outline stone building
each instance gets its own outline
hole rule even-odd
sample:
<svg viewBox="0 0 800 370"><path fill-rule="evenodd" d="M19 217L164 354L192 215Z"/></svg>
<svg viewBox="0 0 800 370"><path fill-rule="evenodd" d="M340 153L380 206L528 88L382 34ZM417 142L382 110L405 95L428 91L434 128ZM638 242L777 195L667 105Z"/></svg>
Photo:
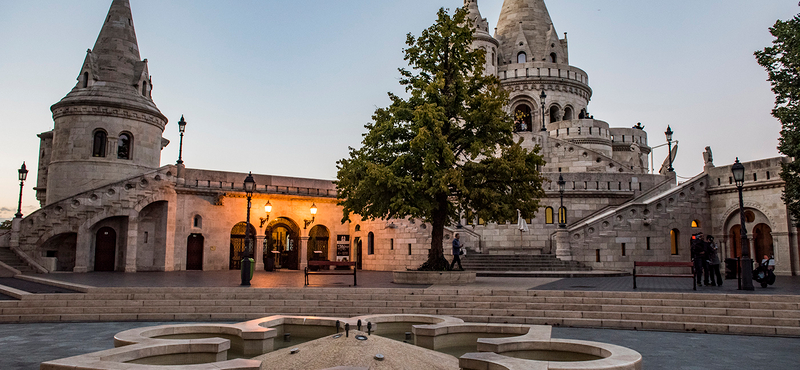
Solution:
<svg viewBox="0 0 800 370"><path fill-rule="evenodd" d="M247 174L186 168L182 163L160 167L162 149L169 143L162 135L168 121L153 102L147 61L139 55L129 0L114 0L93 49L88 50L74 88L52 107L54 130L42 133L36 192L42 208L22 219L15 219L12 232L1 237L0 243L10 246L20 258L41 271L156 271L237 269L244 250L246 197L242 185ZM714 167L709 148L704 172L678 185L674 172L650 173L648 135L639 124L632 128L614 127L592 117L587 108L592 95L587 72L570 65L567 38L558 36L543 0L505 0L495 34L491 35L488 21L480 16L477 0L466 0L475 29L474 47L486 50L486 73L496 75L511 95L508 110L516 118L516 132L529 149L539 145L547 163L541 170L551 181L545 184L546 196L537 215L521 215L530 227L524 232L516 219L502 224L484 222L465 214L461 223L446 229L447 238L460 231L471 251L489 255L549 254L598 269L629 270L635 261L689 261L689 237L699 231L716 236L725 257L739 254L738 195L730 177L730 167ZM425 260L430 243L429 225L415 220L381 220L341 223L342 208L336 204L336 188L331 181L254 174L257 185L252 200L251 241L259 270L270 259L279 268L302 269L312 259L357 261L360 269L391 270L417 266ZM798 235L781 200L783 184L778 175L783 157L744 163L751 178L745 184L747 229L751 255L775 254L778 274L793 275L800 273ZM557 182L560 175L564 179L563 203Z"/></svg>

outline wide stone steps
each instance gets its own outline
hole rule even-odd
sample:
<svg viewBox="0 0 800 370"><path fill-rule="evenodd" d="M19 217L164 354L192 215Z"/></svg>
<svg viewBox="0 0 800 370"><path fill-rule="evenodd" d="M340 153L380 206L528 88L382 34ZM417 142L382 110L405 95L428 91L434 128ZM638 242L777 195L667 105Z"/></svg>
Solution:
<svg viewBox="0 0 800 370"><path fill-rule="evenodd" d="M0 322L151 321L243 321L276 314L348 317L372 314L426 314L455 316L471 322L505 323L675 331L785 336L800 337L800 297L794 296L654 293L545 291L471 289L463 290L441 289L384 289L336 288L280 289L207 288L202 290L191 288L92 288L90 293L25 295L18 301L0 301Z"/></svg>
<svg viewBox="0 0 800 370"><path fill-rule="evenodd" d="M591 268L574 261L562 261L558 259L553 255L544 254L538 255L529 255L525 254L511 255L483 254L469 254L461 259L462 265L466 270L477 271L591 271Z"/></svg>
<svg viewBox="0 0 800 370"><path fill-rule="evenodd" d="M0 248L0 261L13 268L20 271L24 274L34 274L37 272L15 254L11 249L7 248Z"/></svg>

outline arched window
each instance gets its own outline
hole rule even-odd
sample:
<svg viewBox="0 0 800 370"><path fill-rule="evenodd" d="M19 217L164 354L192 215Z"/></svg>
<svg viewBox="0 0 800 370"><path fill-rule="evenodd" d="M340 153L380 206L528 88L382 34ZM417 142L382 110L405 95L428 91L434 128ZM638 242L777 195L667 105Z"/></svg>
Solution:
<svg viewBox="0 0 800 370"><path fill-rule="evenodd" d="M355 226L355 230L356 232L361 231L361 227L360 224Z"/></svg>
<svg viewBox="0 0 800 370"><path fill-rule="evenodd" d="M193 219L193 227L196 228L202 228L202 217L199 215L195 215Z"/></svg>
<svg viewBox="0 0 800 370"><path fill-rule="evenodd" d="M143 81L142 86L142 90L141 92L143 96L147 97L147 82L145 81Z"/></svg>
<svg viewBox="0 0 800 370"><path fill-rule="evenodd" d="M527 56L525 52L519 52L517 56L517 63L526 63L527 61Z"/></svg>
<svg viewBox="0 0 800 370"><path fill-rule="evenodd" d="M565 207L560 207L559 210L558 214L559 220L559 224L567 224L567 208Z"/></svg>
<svg viewBox="0 0 800 370"><path fill-rule="evenodd" d="M514 116L515 122L515 131L532 131L532 109L526 104L522 104L516 107Z"/></svg>
<svg viewBox="0 0 800 370"><path fill-rule="evenodd" d="M670 231L671 249L671 254L674 255L678 255L679 253L680 239L680 233L678 229L673 229Z"/></svg>
<svg viewBox="0 0 800 370"><path fill-rule="evenodd" d="M496 64L496 57L494 52L492 52L491 57L492 66L495 66Z"/></svg>
<svg viewBox="0 0 800 370"><path fill-rule="evenodd" d="M371 232L368 234L367 243L368 241L367 251L369 255L373 255L374 253L374 236L373 232Z"/></svg>
<svg viewBox="0 0 800 370"><path fill-rule="evenodd" d="M84 72L82 80L82 86L83 88L87 88L88 86L89 74L88 72Z"/></svg>
<svg viewBox="0 0 800 370"><path fill-rule="evenodd" d="M573 118L573 111L572 107L568 107L570 106L566 107L564 111L564 115L563 120L572 120Z"/></svg>
<svg viewBox="0 0 800 370"><path fill-rule="evenodd" d="M701 227L700 225L700 221L698 220L693 220L691 224L692 229L693 228L697 228Z"/></svg>
<svg viewBox="0 0 800 370"><path fill-rule="evenodd" d="M96 130L94 134L93 142L93 146L92 157L105 157L106 155L107 137L107 133L103 130Z"/></svg>
<svg viewBox="0 0 800 370"><path fill-rule="evenodd" d="M559 108L556 106L552 106L550 109L550 122L556 122L560 121L559 116Z"/></svg>
<svg viewBox="0 0 800 370"><path fill-rule="evenodd" d="M555 53L551 53L550 56L551 62L553 63L557 63L557 54Z"/></svg>
<svg viewBox="0 0 800 370"><path fill-rule="evenodd" d="M547 207L545 210L545 220L546 224L554 224L554 211L552 207Z"/></svg>
<svg viewBox="0 0 800 370"><path fill-rule="evenodd" d="M133 140L132 136L128 133L123 133L119 135L118 144L118 148L117 153L119 159L131 159L132 148Z"/></svg>

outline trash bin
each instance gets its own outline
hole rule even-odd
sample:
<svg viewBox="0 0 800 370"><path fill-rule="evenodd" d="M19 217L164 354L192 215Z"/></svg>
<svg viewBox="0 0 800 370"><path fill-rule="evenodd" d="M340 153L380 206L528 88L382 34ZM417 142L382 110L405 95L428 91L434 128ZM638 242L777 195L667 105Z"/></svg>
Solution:
<svg viewBox="0 0 800 370"><path fill-rule="evenodd" d="M738 259L734 258L726 258L725 261L725 279L737 279L738 261Z"/></svg>
<svg viewBox="0 0 800 370"><path fill-rule="evenodd" d="M252 279L254 275L255 264L255 260L252 258L247 258L248 261L249 259L249 269L250 269L249 273L250 275L250 279ZM241 263L241 269L244 270L246 264L245 263ZM244 262L244 259L241 261Z"/></svg>
<svg viewBox="0 0 800 370"><path fill-rule="evenodd" d="M265 262L265 270L270 272L275 270L275 260L272 254L271 253L266 257Z"/></svg>

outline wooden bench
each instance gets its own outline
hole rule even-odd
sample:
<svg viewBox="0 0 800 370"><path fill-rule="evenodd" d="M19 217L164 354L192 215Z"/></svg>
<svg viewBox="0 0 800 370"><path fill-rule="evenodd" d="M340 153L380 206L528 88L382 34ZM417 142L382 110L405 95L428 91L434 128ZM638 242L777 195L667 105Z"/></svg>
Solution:
<svg viewBox="0 0 800 370"><path fill-rule="evenodd" d="M662 277L685 278L691 278L693 283L693 290L696 290L696 283L694 271L694 266L693 262L643 262L635 261L633 271L633 289L637 289L636 278L639 277ZM692 274L637 274L636 267L689 267Z"/></svg>
<svg viewBox="0 0 800 370"><path fill-rule="evenodd" d="M305 269L305 286L309 285L309 275L352 275L354 280L354 286L357 286L356 262L338 261L308 261L308 265ZM352 270L328 270L329 266L353 266ZM308 267L315 266L320 267L320 271L310 271Z"/></svg>

